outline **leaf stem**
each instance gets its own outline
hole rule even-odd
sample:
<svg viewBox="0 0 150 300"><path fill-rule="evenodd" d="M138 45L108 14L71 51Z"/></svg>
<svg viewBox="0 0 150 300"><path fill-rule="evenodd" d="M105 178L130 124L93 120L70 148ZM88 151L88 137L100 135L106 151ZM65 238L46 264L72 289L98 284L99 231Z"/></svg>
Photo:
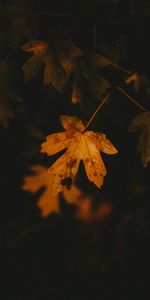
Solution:
<svg viewBox="0 0 150 300"><path fill-rule="evenodd" d="M106 102L109 98L111 94L112 93L108 93L101 102L94 113L92 115L87 123L85 127L85 131L87 128L88 126L89 128L89 126L98 112Z"/></svg>
<svg viewBox="0 0 150 300"><path fill-rule="evenodd" d="M96 115L99 111L109 98L110 97L112 92L115 89L112 89L104 98L99 105L95 111L90 118L85 127L84 131L88 128L91 123ZM115 87L124 95L128 98L137 106L141 109L146 112L149 112L148 109L145 108L140 104L132 97L127 93L119 86Z"/></svg>
<svg viewBox="0 0 150 300"><path fill-rule="evenodd" d="M141 109L146 112L147 112L149 111L140 104L132 97L119 86L116 88L124 95L129 99L137 106Z"/></svg>
<svg viewBox="0 0 150 300"><path fill-rule="evenodd" d="M63 34L66 34L73 31L77 29L80 25L78 25L71 27L71 28L64 31Z"/></svg>
<svg viewBox="0 0 150 300"><path fill-rule="evenodd" d="M75 18L79 18L77 16L71 15L60 13L55 13L47 12L36 10L35 9L35 13L40 14L52 16L56 17L60 17Z"/></svg>
<svg viewBox="0 0 150 300"><path fill-rule="evenodd" d="M97 31L96 22L94 22L93 35L93 44L94 52L96 49L96 37Z"/></svg>
<svg viewBox="0 0 150 300"><path fill-rule="evenodd" d="M132 73L132 72L114 63L112 63L112 66L121 71L129 75Z"/></svg>
<svg viewBox="0 0 150 300"><path fill-rule="evenodd" d="M10 50L6 57L7 60L14 52L17 48L17 46L14 46L14 48Z"/></svg>

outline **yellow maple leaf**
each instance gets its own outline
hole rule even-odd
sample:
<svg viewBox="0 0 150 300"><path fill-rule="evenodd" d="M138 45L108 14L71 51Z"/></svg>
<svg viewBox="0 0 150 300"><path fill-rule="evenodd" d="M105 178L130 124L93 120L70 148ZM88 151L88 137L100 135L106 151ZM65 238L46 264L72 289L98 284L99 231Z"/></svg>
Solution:
<svg viewBox="0 0 150 300"><path fill-rule="evenodd" d="M107 154L113 154L118 153L116 149L113 145L106 137L103 133L96 132L90 131L85 131L85 127L82 121L78 117L74 116L61 116L60 121L65 130L64 132L56 133L48 135L46 141L41 146L41 152L50 155L52 155L66 148L67 148L66 152L49 168L48 172L52 181L52 190L53 194L63 191L64 186L62 185L62 181L67 178L73 178L77 173L81 159L83 161L87 177L91 181L99 188L103 185L103 180L106 173L106 169L100 154L99 152L101 151Z"/></svg>

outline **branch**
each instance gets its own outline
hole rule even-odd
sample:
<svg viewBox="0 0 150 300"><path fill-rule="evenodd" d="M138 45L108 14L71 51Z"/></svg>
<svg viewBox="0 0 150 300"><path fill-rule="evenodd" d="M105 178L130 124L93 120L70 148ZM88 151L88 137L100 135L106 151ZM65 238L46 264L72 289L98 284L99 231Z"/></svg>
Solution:
<svg viewBox="0 0 150 300"><path fill-rule="evenodd" d="M87 129L93 120L96 115L102 107L110 97L112 93L115 88L113 88L104 98L101 102L96 110L92 115L87 123L85 127L85 131ZM124 95L128 98L137 106L141 109L146 112L148 112L148 109L147 109L140 104L132 97L127 93L119 86L115 87Z"/></svg>
<svg viewBox="0 0 150 300"><path fill-rule="evenodd" d="M89 128L89 126L98 112L106 102L109 98L111 94L110 92L109 94L107 94L101 102L98 107L89 120L85 127L85 131L87 128L88 126Z"/></svg>
<svg viewBox="0 0 150 300"><path fill-rule="evenodd" d="M97 31L96 22L94 22L93 35L93 44L94 52L96 49L96 37Z"/></svg>
<svg viewBox="0 0 150 300"><path fill-rule="evenodd" d="M14 49L13 47L7 55L6 58L7 60L14 52L17 48L17 46L14 46Z"/></svg>
<svg viewBox="0 0 150 300"><path fill-rule="evenodd" d="M40 14L51 16L56 17L61 17L74 18L78 18L78 16L71 15L60 13L55 13L47 12L36 10L35 9L35 13Z"/></svg>
<svg viewBox="0 0 150 300"><path fill-rule="evenodd" d="M80 25L78 25L71 27L71 28L64 31L63 34L66 34L73 31L77 29Z"/></svg>
<svg viewBox="0 0 150 300"><path fill-rule="evenodd" d="M146 112L148 112L148 109L145 108L140 104L132 97L119 86L116 88L124 95L129 99L137 106L141 109Z"/></svg>

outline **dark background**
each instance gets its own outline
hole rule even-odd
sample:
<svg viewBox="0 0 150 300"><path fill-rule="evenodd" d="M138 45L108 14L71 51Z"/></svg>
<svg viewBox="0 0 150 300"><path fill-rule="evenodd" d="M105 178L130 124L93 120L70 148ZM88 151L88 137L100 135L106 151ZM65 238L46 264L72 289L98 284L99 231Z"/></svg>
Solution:
<svg viewBox="0 0 150 300"><path fill-rule="evenodd" d="M81 167L77 183L80 188L93 198L93 207L97 205L104 198L110 201L114 209L108 218L91 222L84 222L75 218L72 207L66 203L64 199L60 199L60 215L54 214L45 219L41 217L40 212L36 207L38 194L32 195L21 190L24 176L28 174L30 164L42 164L48 167L53 160L39 153L40 145L48 133L60 131L59 118L60 114L76 114L86 121L98 105L97 99L93 103L89 98L84 108L78 105L74 106L69 103L70 84L62 94L53 89L43 87L41 77L24 84L21 68L27 57L18 47L8 58L14 64L18 80L16 84L24 101L16 109L15 118L6 126L0 126L0 169L1 177L0 216L1 284L1 299L22 300L58 300L99 299L103 300L114 299L122 300L135 299L149 300L150 250L149 244L150 226L150 209L149 205L150 195L149 187L150 179L150 169L143 167L136 149L138 134L129 134L128 126L136 114L140 113L140 109L132 104L127 98L114 91L110 101L98 114L90 127L91 130L104 131L119 151L118 155L111 157L103 156L108 172L103 188L99 191L87 180ZM76 29L65 34L65 38L70 39L79 47L85 50L93 51L94 27L96 23L96 51L107 48L108 56L112 53L109 47L114 50L122 67L135 71L146 78L147 85L141 85L138 95L132 86L127 88L128 92L143 105L149 109L150 96L149 92L150 64L149 54L150 50L149 36L150 20L150 1L133 0L125 1L68 1L40 1L35 1L34 9L38 11L69 14L77 16L77 18L57 17L37 13L39 28L39 38L51 42L52 37L77 25ZM108 70L104 73L114 87L123 77L123 73L115 70ZM116 42L121 36L126 54L120 55L115 48ZM32 126L43 133L41 138L35 137L31 130ZM26 36L23 41L27 41Z"/></svg>

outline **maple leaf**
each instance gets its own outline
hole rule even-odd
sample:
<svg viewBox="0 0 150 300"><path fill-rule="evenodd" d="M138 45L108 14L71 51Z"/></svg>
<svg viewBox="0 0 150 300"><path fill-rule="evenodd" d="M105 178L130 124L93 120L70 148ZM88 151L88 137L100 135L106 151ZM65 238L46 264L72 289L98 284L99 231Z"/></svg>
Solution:
<svg viewBox="0 0 150 300"><path fill-rule="evenodd" d="M37 38L38 29L37 26L37 19L35 14L33 10L33 1L25 0L14 0L9 3L0 7L1 11L8 17L10 24L8 29L8 33L10 38L10 41L11 45L16 45L20 44L20 43L25 36L29 39L33 39Z"/></svg>
<svg viewBox="0 0 150 300"><path fill-rule="evenodd" d="M22 190L33 194L37 192L42 188L45 188L43 192L39 197L37 202L37 206L40 210L41 217L47 218L50 214L55 213L60 213L59 198L59 194L52 195L51 191L52 187L48 172L47 173L47 168L42 165L35 165L29 168L32 171L33 175L29 175L24 178L24 181L22 186ZM97 208L93 209L92 204L93 204L93 200L91 196L87 195L78 187L73 183L70 189L64 188L62 195L67 205L73 205L75 209L74 212L74 217L85 222L91 222L99 220L102 220L106 218L111 214L113 209L111 204L106 200L101 202Z"/></svg>
<svg viewBox="0 0 150 300"><path fill-rule="evenodd" d="M35 165L30 168L33 174L34 175L27 176L24 178L24 182L22 188L22 190L34 193L38 192L41 188L45 188L44 191L39 198L38 201L37 205L41 212L41 214L44 218L45 217L51 213L56 212L54 213L58 213L59 212L58 193L57 195L53 195L51 192L51 181L48 175L47 170L46 168L40 165Z"/></svg>
<svg viewBox="0 0 150 300"><path fill-rule="evenodd" d="M137 146L137 150L140 154L143 165L145 167L147 166L150 160L150 112L143 112L136 116L132 121L129 127L129 131L132 132L139 130L141 131L141 133Z"/></svg>
<svg viewBox="0 0 150 300"><path fill-rule="evenodd" d="M42 217L46 217L53 213L60 213L59 200L59 194L52 195L52 182L47 171L47 168L42 165L35 165L30 167L30 171L31 170L33 175L26 176L24 179L23 185L22 186L22 190L28 192L33 193L33 194L37 192L42 188L44 188L44 190L40 196L37 203L37 206L40 210ZM64 187L63 195L68 204L77 204L77 200L81 197L81 190L74 185L69 189L65 188Z"/></svg>
<svg viewBox="0 0 150 300"><path fill-rule="evenodd" d="M111 85L98 73L97 69L106 66L110 65L110 61L102 56L94 54L90 54L86 53L84 56L80 49L76 47L70 42L66 41L55 42L53 46L44 41L30 41L22 46L22 49L27 52L33 53L33 56L24 64L22 68L24 72L24 77L25 81L29 80L32 78L36 77L39 71L44 63L44 85L48 86L50 84L59 91L63 89L71 75L73 73L72 104L81 103L83 102L83 90L84 86L89 86L91 93L92 97L96 98L100 98L107 92Z"/></svg>
<svg viewBox="0 0 150 300"><path fill-rule="evenodd" d="M84 165L87 176L89 180L93 182L96 186L100 188L103 184L103 180L106 173L106 169L100 154L99 151L109 154L113 154L118 153L116 149L104 134L98 132L88 131L84 132L85 128L84 124L78 117L74 116L61 116L60 119L61 125L64 127L65 131L60 133L55 133L47 136L46 142L41 145L41 152L50 155L52 155L66 148L67 148L66 152L49 168L48 173L52 179L53 193L55 194L62 191L63 189L62 181L68 178L73 178L77 173L79 166L81 160L83 160Z"/></svg>
<svg viewBox="0 0 150 300"><path fill-rule="evenodd" d="M47 168L42 165L35 165L30 167L31 172L32 171L33 175L26 176L23 183L22 188L23 191L29 192L34 194L44 187L44 191L43 192L40 196L37 203L37 206L40 210L42 217L46 217L53 213L60 213L59 200L59 194L52 195L52 184L51 179L47 171ZM74 184L73 184L69 190L65 187L63 191L63 196L68 204L75 205L76 205L77 209L76 217L86 220L89 219L89 213L91 206L91 198L85 199L89 201L80 201L83 200L83 194L81 190Z"/></svg>
<svg viewBox="0 0 150 300"><path fill-rule="evenodd" d="M59 91L61 91L66 83L72 70L74 65L74 60L76 56L82 55L80 49L74 46L71 42L65 41L57 45L49 46L47 42L43 41L30 41L22 46L22 49L27 52L33 53L33 56L24 64L22 68L24 72L24 77L25 81L37 76L38 72L44 63L44 85L47 86L51 84Z"/></svg>

